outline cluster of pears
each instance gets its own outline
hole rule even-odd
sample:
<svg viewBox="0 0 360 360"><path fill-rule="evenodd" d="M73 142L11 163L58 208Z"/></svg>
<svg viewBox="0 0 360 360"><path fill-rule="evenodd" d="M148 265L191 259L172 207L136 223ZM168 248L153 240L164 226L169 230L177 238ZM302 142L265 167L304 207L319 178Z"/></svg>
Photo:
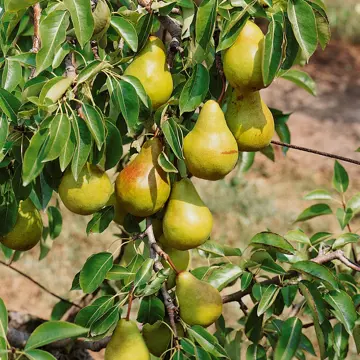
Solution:
<svg viewBox="0 0 360 360"><path fill-rule="evenodd" d="M239 151L258 151L268 146L274 134L274 119L269 109L262 100L260 95L259 90L265 87L263 81L262 64L264 41L264 35L260 28L253 22L249 20L245 24L238 36L234 44L223 53L223 66L225 75L228 81L233 88L232 95L225 115L228 126L236 139Z"/></svg>

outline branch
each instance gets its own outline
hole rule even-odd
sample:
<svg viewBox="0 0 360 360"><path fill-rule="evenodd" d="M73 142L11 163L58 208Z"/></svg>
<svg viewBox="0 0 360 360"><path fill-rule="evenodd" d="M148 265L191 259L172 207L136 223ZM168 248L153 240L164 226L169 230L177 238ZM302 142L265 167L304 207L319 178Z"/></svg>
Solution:
<svg viewBox="0 0 360 360"><path fill-rule="evenodd" d="M317 257L310 260L316 263L321 264L327 263L334 260L338 260L350 268L356 271L360 271L360 265L353 262L345 256L343 250L339 250L322 255L317 256ZM252 290L252 286L249 286L246 290L237 292L227 295L223 296L223 303L238 302L245 296L250 294ZM260 282L260 285L268 285L272 284L276 285L280 285L283 281L297 276L296 272L292 271L286 275L282 278L279 276Z"/></svg>
<svg viewBox="0 0 360 360"><path fill-rule="evenodd" d="M329 153L316 150L309 148L299 146L281 142L273 140L274 141L271 141L272 144L284 147L292 148L293 149L306 152L311 153L322 156L335 159L346 162L351 163L356 165L360 165L360 161L345 157L334 154Z"/></svg>
<svg viewBox="0 0 360 360"><path fill-rule="evenodd" d="M54 293L35 280L31 278L31 277L19 270L10 265L7 264L1 260L0 259L0 264L1 264L11 269L29 280L36 285L49 294L56 298L74 306L81 309L81 306L70 301Z"/></svg>
<svg viewBox="0 0 360 360"><path fill-rule="evenodd" d="M36 3L33 7L33 23L34 27L33 44L31 51L32 52L37 54L40 48L40 28L39 30L40 25L41 9L40 3ZM36 67L33 67L30 74L30 79L34 77L36 71Z"/></svg>
<svg viewBox="0 0 360 360"><path fill-rule="evenodd" d="M176 345L177 348L179 346L178 335L176 325L175 317L178 310L166 288L166 282L162 286L161 291L164 301L165 306L169 317L171 327L173 331ZM158 272L163 269L163 264L162 266L161 262L157 260L158 254L154 248L159 247L160 251L165 254L157 244L156 241L153 230L153 226L149 217L146 220L146 227L145 234L147 235L150 249L150 257L155 260L154 267L154 271Z"/></svg>

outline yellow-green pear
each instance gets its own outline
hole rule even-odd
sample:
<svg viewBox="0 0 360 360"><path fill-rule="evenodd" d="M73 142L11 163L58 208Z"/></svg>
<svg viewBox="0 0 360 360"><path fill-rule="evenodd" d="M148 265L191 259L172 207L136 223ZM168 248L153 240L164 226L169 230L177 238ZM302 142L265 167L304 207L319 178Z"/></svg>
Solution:
<svg viewBox="0 0 360 360"><path fill-rule="evenodd" d="M170 184L168 175L159 165L157 160L163 148L163 146L159 138L153 138L144 144L140 152L119 174L116 180L115 186L117 199L120 205L129 213L135 216L145 217L153 214L160 210L168 199L170 192Z"/></svg>
<svg viewBox="0 0 360 360"><path fill-rule="evenodd" d="M180 311L180 318L189 325L199 325L207 327L216 321L222 313L222 299L218 290L208 283L205 282L198 279L188 272L182 272L177 275L176 282L176 295L178 300Z"/></svg>
<svg viewBox="0 0 360 360"><path fill-rule="evenodd" d="M149 351L139 330L136 323L125 319L121 319L118 323L112 336L110 341L107 346L105 352L105 360L150 360L150 355Z"/></svg>
<svg viewBox="0 0 360 360"><path fill-rule="evenodd" d="M258 151L268 146L274 134L274 120L271 112L267 106L262 100L259 92L248 93L243 95L234 90L225 115L228 125L236 140L240 151Z"/></svg>
<svg viewBox="0 0 360 360"><path fill-rule="evenodd" d="M111 196L107 204L107 205L111 206L110 205L114 206L114 217L113 221L119 225L123 225L124 223L125 218L127 214L127 213L123 207L119 204L116 197L115 192L111 195Z"/></svg>
<svg viewBox="0 0 360 360"><path fill-rule="evenodd" d="M170 247L180 250L186 250L194 248L204 243L209 238L213 224L213 218L211 212L205 205L198 194L190 179L184 178L173 185L170 197L163 220L164 245Z"/></svg>
<svg viewBox="0 0 360 360"><path fill-rule="evenodd" d="M70 169L67 170L61 181L59 188L59 194L62 201L67 208L74 213L82 215L89 215L98 211L107 204L113 191L113 187L107 174L96 166L86 163L79 175L77 180L75 180Z"/></svg>
<svg viewBox="0 0 360 360"><path fill-rule="evenodd" d="M169 256L177 271L181 272L187 270L190 262L190 251L188 250L183 251L179 250L163 245L162 248ZM176 283L176 274L174 270L172 270L167 280L166 284L168 289L170 289L174 287ZM171 267L166 260L162 259L162 263L165 268L171 268ZM167 242L164 238L164 235L162 235L158 241L162 244Z"/></svg>
<svg viewBox="0 0 360 360"><path fill-rule="evenodd" d="M186 136L184 140L184 148L185 162L188 169L193 175L199 178L210 180L219 180L229 173L234 167L238 158L238 150L236 140L226 124L225 118L220 106L216 101L210 100L205 103L200 113L198 119L194 127Z"/></svg>
<svg viewBox="0 0 360 360"><path fill-rule="evenodd" d="M124 245L124 252L120 260L119 265L123 266L125 267L129 265L132 260L137 254L138 253L136 249L139 247L142 241L143 240L135 240L137 241L132 241Z"/></svg>
<svg viewBox="0 0 360 360"><path fill-rule="evenodd" d="M159 358L169 347L172 335L172 331L170 329L170 325L165 324L163 321L158 320L153 325L147 324L143 325L142 334L146 344L151 354ZM184 331L180 323L176 323L176 327L178 336L180 338L184 336Z"/></svg>
<svg viewBox="0 0 360 360"><path fill-rule="evenodd" d="M13 250L21 251L25 251L29 250L35 246L40 240L42 235L43 227L41 216L39 212L34 205L30 199L23 200L25 201L20 201L18 210L18 214L16 222L14 228L7 234L3 236L0 236L0 242L7 247Z"/></svg>
<svg viewBox="0 0 360 360"><path fill-rule="evenodd" d="M264 87L262 71L262 63L263 51L264 35L259 27L251 21L247 21L238 36L233 45L226 50L223 55L223 66L225 75L231 86L237 89L243 93L262 89Z"/></svg>
<svg viewBox="0 0 360 360"><path fill-rule="evenodd" d="M135 58L133 62L128 66L124 73L126 75L132 75L139 79L152 102L152 107L156 109L165 103L170 97L173 90L173 82L171 74L168 69L166 58L166 50L162 41L158 38L154 36L150 36L146 45Z"/></svg>

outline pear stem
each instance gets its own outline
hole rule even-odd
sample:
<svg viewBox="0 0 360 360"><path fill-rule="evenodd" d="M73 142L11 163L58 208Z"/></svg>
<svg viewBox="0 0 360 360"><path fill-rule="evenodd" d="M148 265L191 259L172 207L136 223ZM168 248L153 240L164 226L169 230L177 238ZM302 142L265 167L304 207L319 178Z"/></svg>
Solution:
<svg viewBox="0 0 360 360"><path fill-rule="evenodd" d="M129 293L128 307L127 311L126 320L129 321L130 319L131 310L133 301L134 286L133 285Z"/></svg>

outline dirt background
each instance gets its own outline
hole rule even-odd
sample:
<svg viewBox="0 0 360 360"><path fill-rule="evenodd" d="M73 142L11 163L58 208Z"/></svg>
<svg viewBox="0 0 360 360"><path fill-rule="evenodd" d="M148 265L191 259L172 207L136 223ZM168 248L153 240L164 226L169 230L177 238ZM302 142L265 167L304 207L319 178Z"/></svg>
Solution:
<svg viewBox="0 0 360 360"><path fill-rule="evenodd" d="M243 248L254 234L267 228L282 234L296 227L293 222L298 214L310 204L301 199L307 192L317 188L331 188L331 180L334 160L290 149L287 156L283 156L280 149L276 148L276 162L272 163L262 155L258 155L253 169L245 175L239 175L235 172L229 177L238 177L239 185L230 187L228 180L212 183L196 179L196 185L204 199L215 215L215 224L213 238ZM269 106L293 113L288 123L291 130L293 144L338 154L360 160L360 153L354 152L360 145L360 47L333 40L325 52L318 51L306 69L317 82L317 98L313 97L286 80L277 80L267 89L262 92L264 100ZM40 262L34 261L39 255L38 247L27 253L13 266L23 271L57 294L67 296L74 276L90 254L109 249L115 239L113 235L117 228L112 227L103 234L86 237L85 228L89 219L71 214L64 209L64 228L60 237L54 241L52 250L46 259ZM50 317L51 311L57 300L26 279L10 269L0 266L0 295L9 309L33 314L46 319ZM301 227L310 235L316 231L338 229L335 217L325 217L310 222ZM360 190L359 181L360 167L343 163L351 178L350 196ZM226 314L238 313L238 309L233 305L226 305ZM71 298L75 300L82 294L72 293Z"/></svg>

